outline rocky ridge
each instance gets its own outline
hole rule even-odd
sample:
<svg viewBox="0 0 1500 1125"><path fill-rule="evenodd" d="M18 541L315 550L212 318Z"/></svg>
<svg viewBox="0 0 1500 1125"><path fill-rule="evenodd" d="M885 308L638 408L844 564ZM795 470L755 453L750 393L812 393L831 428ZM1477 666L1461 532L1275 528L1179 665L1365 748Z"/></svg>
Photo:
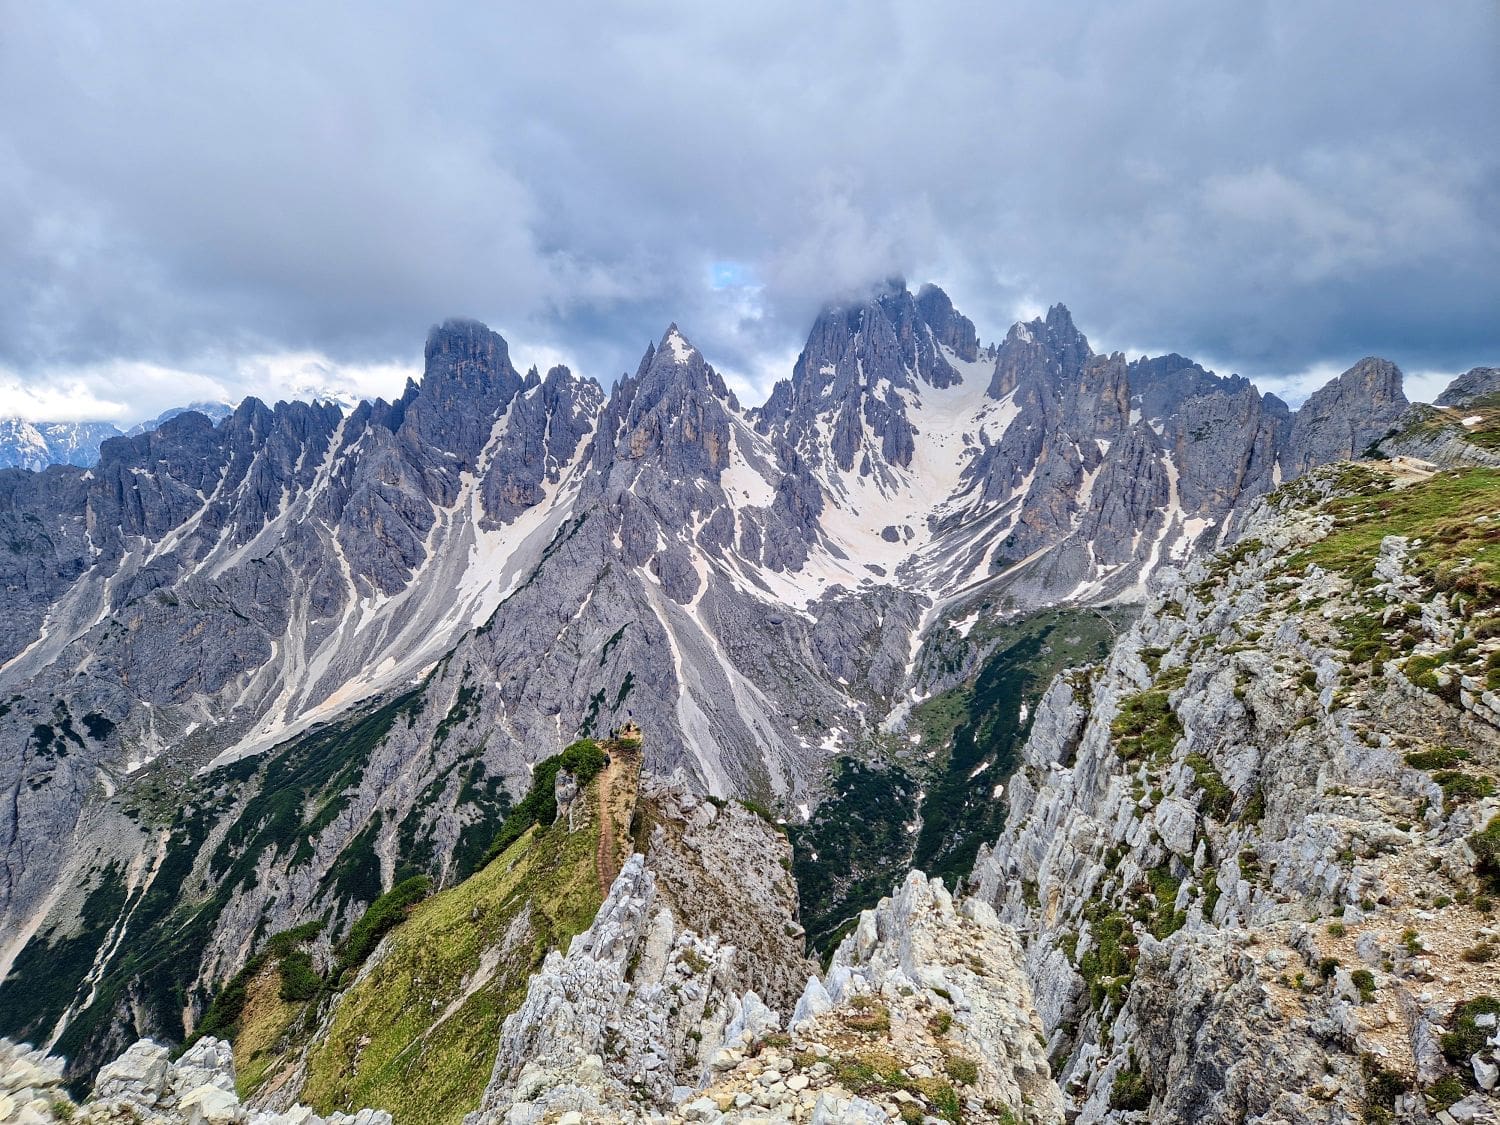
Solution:
<svg viewBox="0 0 1500 1125"><path fill-rule="evenodd" d="M1245 523L1237 546L1168 580L1102 669L1060 678L1049 692L1008 793L1012 810L1003 837L976 864L972 892L1017 929L1059 1081L1083 1121L1228 1121L1299 1122L1492 1120L1497 1111L1489 1027L1497 989L1489 839L1500 808L1496 561L1486 528L1500 513L1494 470L1390 462L1325 470L1278 492Z"/></svg>
<svg viewBox="0 0 1500 1125"><path fill-rule="evenodd" d="M175 1060L166 1047L143 1039L100 1071L91 1095L81 1104L76 1104L62 1083L64 1060L0 1039L0 1121L17 1125L51 1125L71 1122L86 1125L390 1125L390 1114L366 1109L354 1114L317 1115L305 1106L294 1106L281 1113L260 1112L244 1108L236 1092L232 1049L227 1042L205 1037Z"/></svg>
<svg viewBox="0 0 1500 1125"><path fill-rule="evenodd" d="M1015 935L978 899L957 906L941 883L913 872L896 894L863 915L823 976L810 975L794 1004L772 1008L755 992L723 992L723 945L670 925L644 857L629 860L590 930L576 939L566 956L555 954L531 984L526 1002L507 1021L495 1070L480 1109L466 1118L466 1125L555 1121L864 1122L938 1120L1062 1122L1064 1105L1049 1070Z"/></svg>

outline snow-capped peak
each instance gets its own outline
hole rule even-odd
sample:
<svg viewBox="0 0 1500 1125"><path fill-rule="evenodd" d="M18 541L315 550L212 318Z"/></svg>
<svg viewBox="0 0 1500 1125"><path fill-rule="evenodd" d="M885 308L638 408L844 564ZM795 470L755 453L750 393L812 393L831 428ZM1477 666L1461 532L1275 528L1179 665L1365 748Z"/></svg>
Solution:
<svg viewBox="0 0 1500 1125"><path fill-rule="evenodd" d="M679 365L687 365L696 351L692 344L688 342L674 322L669 328L663 340L662 349L670 348L675 363Z"/></svg>

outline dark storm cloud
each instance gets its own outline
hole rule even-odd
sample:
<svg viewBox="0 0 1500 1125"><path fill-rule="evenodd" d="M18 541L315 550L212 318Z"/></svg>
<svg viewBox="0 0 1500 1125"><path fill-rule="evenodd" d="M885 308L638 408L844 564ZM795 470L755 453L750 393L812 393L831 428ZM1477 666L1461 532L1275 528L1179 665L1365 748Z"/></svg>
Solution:
<svg viewBox="0 0 1500 1125"><path fill-rule="evenodd" d="M1105 4L625 3L616 5L30 4L0 0L0 364L32 383L127 360L206 371L247 392L236 356L310 350L347 363L416 357L427 325L451 313L479 315L518 340L567 353L607 380L674 318L721 364L756 378L795 348L818 304L894 272L944 282L987 337L1001 333L1019 308L1065 300L1100 345L1186 351L1262 376L1383 352L1409 367L1449 370L1500 358L1500 17L1490 0L1439 4L1118 2Z"/></svg>

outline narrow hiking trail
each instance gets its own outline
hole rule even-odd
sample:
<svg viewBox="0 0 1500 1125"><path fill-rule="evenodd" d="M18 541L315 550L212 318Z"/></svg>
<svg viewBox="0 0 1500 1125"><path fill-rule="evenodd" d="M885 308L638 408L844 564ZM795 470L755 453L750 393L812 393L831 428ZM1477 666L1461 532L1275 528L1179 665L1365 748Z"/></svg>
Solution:
<svg viewBox="0 0 1500 1125"><path fill-rule="evenodd" d="M612 754L609 763L600 773L598 784L598 811L600 826L596 855L596 867L601 900L606 897L614 876L611 870L614 851L613 822L610 806L610 800L613 790L616 765Z"/></svg>

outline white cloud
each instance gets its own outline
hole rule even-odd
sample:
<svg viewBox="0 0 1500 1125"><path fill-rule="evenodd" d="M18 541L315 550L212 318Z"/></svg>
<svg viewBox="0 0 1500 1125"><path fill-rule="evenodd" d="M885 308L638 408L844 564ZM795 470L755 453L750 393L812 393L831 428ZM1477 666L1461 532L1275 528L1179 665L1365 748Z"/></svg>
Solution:
<svg viewBox="0 0 1500 1125"><path fill-rule="evenodd" d="M1389 0L1277 1L1208 9L1192 0L1124 0L1055 6L1039 0L812 6L781 0L733 7L664 0L601 9L575 0L505 11L448 0L339 9L272 0L253 6L81 3L10 5L0 46L0 363L29 388L122 359L204 374L234 396L279 383L254 357L311 355L373 388L419 352L426 327L451 315L476 315L506 334L566 353L606 384L675 319L714 362L750 381L798 345L818 304L892 273L945 283L988 340L1017 315L1063 301L1103 339L1147 340L1252 373L1296 371L1373 351L1427 370L1500 360L1500 117L1492 0L1417 6ZM127 411L156 394L146 376L97 392ZM727 261L750 282L725 286L709 266Z"/></svg>

